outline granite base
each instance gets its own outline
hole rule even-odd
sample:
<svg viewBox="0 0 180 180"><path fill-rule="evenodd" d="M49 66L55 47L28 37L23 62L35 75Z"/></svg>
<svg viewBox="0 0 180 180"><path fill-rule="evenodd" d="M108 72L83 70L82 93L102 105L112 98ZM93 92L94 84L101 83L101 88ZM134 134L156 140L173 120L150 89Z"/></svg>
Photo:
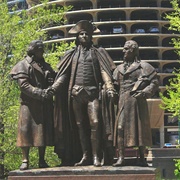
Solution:
<svg viewBox="0 0 180 180"><path fill-rule="evenodd" d="M158 169L157 168L147 167L127 166L119 167L106 166L100 167L89 166L77 167L69 167L65 166L67 167L56 167L52 168L36 169L31 169L22 171L18 170L12 171L9 173L8 180L110 180L108 179L115 180L130 180L128 179L135 180L155 180L160 179L160 174Z"/></svg>

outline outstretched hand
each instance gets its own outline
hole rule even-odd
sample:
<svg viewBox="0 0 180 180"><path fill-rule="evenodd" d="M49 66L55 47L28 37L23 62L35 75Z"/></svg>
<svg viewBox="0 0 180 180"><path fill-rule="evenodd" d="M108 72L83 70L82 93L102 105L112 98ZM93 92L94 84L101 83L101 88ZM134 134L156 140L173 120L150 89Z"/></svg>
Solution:
<svg viewBox="0 0 180 180"><path fill-rule="evenodd" d="M55 90L51 87L48 88L43 90L43 99L51 99L55 93Z"/></svg>
<svg viewBox="0 0 180 180"><path fill-rule="evenodd" d="M51 96L52 96L56 93L55 92L54 88L50 87L46 89L47 94Z"/></svg>

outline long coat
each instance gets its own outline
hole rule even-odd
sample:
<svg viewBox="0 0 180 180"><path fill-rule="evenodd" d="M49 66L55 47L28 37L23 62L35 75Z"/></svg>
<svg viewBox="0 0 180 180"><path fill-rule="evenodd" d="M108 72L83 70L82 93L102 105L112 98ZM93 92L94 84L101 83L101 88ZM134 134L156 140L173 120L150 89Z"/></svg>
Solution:
<svg viewBox="0 0 180 180"><path fill-rule="evenodd" d="M62 158L64 162L70 163L74 161L74 162L78 162L82 156L80 150L79 138L77 134L77 129L72 109L71 98L71 94L72 88L74 84L74 80L76 72L78 59L80 51L78 50L78 46L77 48L67 51L59 65L59 70L56 79L60 78L64 74L68 74L62 88L56 96L55 101L55 134L56 132L55 139L55 152ZM100 69L102 68L109 76L113 81L112 73L116 66L114 64L112 60L107 53L103 48L96 48L92 46L90 49L90 52L93 60L92 65L94 69L94 75L96 80L97 85L102 82L102 79ZM96 61L98 64L96 65Z"/></svg>
<svg viewBox="0 0 180 180"><path fill-rule="evenodd" d="M116 123L116 129L124 129L124 147L141 146L152 146L152 141L150 123L148 108L146 99L151 97L154 94L158 87L158 82L157 75L154 68L149 64L145 62L133 62L130 66L125 72L124 64L119 65L114 72L114 78L118 84L119 88L119 96L118 111L116 120L115 125ZM133 97L139 91L144 92L145 96L139 98ZM115 132L115 139L117 135Z"/></svg>
<svg viewBox="0 0 180 180"><path fill-rule="evenodd" d="M43 146L53 145L53 103L52 99L48 100L42 100L41 93L42 89L48 88L49 84L47 79L52 79L55 77L55 73L48 63L44 62L42 69L31 57L27 56L25 59L17 63L13 68L10 73L13 79L17 81L21 91L20 98L20 104L21 102L20 108L18 125L17 142L17 146L22 147L29 147L34 146L38 147Z"/></svg>

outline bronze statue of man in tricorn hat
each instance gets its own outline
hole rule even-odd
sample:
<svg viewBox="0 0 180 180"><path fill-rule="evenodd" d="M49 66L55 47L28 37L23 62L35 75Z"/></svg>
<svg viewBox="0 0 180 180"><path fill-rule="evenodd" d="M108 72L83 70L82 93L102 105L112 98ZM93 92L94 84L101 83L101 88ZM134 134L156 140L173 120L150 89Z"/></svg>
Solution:
<svg viewBox="0 0 180 180"><path fill-rule="evenodd" d="M92 23L86 20L82 20L69 30L69 34L76 36L76 47L66 52L58 66L59 70L54 85L53 83L52 90L56 93L55 104L55 150L61 159L63 164L70 164L74 162L76 166L81 166L88 165L101 166L99 153L100 147L100 116L101 118L100 94L103 85L106 93L111 98L115 92L113 84L113 80L112 73L115 68L115 66L112 60L104 48L98 48L93 45L92 39L92 35L101 31L92 24Z"/></svg>

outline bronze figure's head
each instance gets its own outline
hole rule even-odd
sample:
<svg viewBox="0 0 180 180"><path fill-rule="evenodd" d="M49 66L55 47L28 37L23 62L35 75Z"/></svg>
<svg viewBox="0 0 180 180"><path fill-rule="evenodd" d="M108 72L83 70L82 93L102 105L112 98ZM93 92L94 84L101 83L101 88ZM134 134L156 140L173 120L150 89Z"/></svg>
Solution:
<svg viewBox="0 0 180 180"><path fill-rule="evenodd" d="M32 57L34 55L38 53L39 54L42 56L44 52L44 46L42 41L40 40L33 40L29 45L28 50L27 48L27 52L28 56Z"/></svg>
<svg viewBox="0 0 180 180"><path fill-rule="evenodd" d="M139 52L139 47L136 41L132 40L127 40L129 41L126 41L124 46L123 48L124 58L123 56L124 61L140 61Z"/></svg>
<svg viewBox="0 0 180 180"><path fill-rule="evenodd" d="M71 28L68 33L71 35L77 36L76 37L76 45L82 44L81 43L85 40L86 42L87 40L89 44L92 44L92 36L93 34L97 34L100 33L100 30L96 27L91 22L87 20L82 20L78 22L77 21L76 25ZM82 39L84 35L84 37L86 38Z"/></svg>

